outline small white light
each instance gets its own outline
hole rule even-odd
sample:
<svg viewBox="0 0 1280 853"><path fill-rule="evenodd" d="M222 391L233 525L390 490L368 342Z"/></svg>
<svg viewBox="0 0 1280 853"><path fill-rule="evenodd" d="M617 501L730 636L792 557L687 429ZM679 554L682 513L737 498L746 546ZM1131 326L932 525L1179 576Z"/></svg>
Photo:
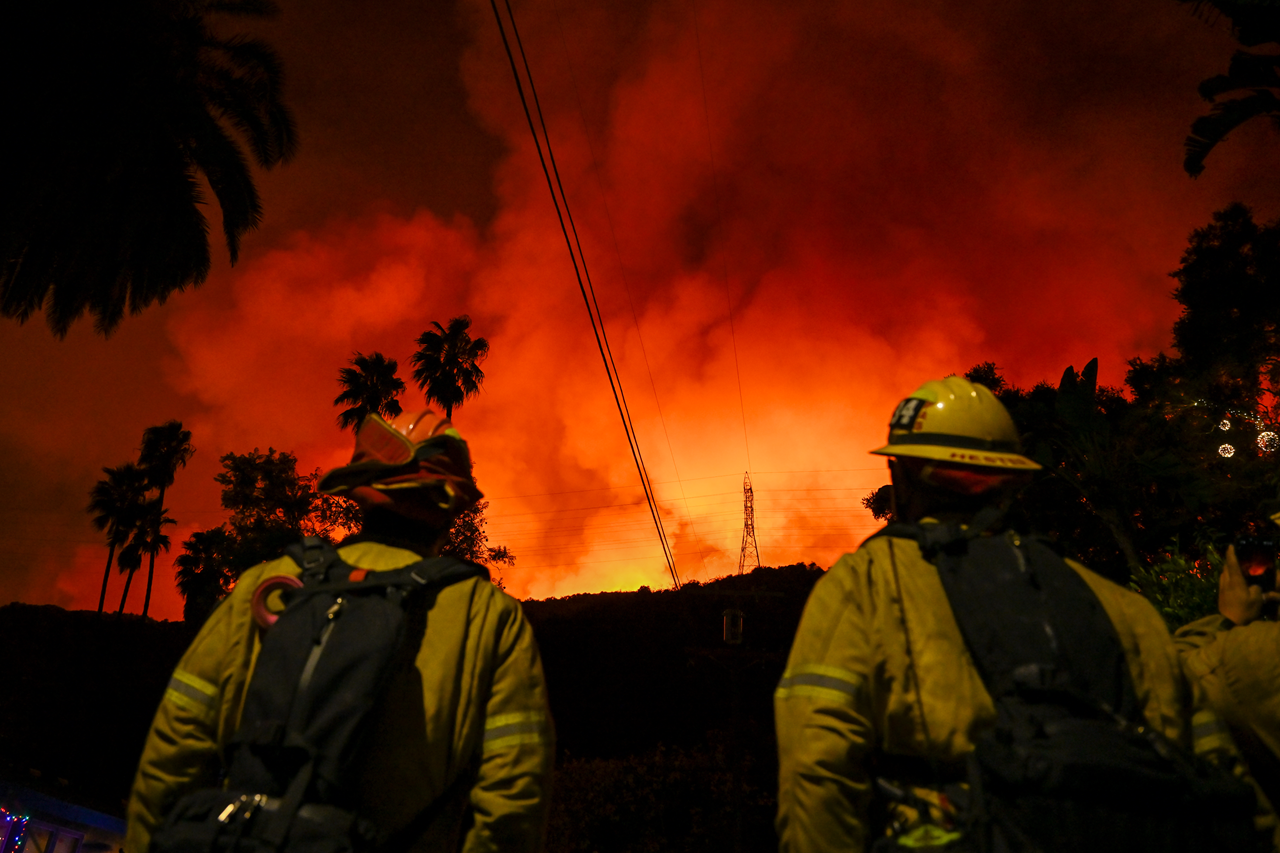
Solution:
<svg viewBox="0 0 1280 853"><path fill-rule="evenodd" d="M1235 452L1235 448L1229 444L1222 444L1218 450L1220 455L1225 458L1229 458L1233 456Z"/></svg>
<svg viewBox="0 0 1280 853"><path fill-rule="evenodd" d="M1275 432L1267 431L1259 434L1257 440L1257 444L1260 449L1265 452L1274 452L1280 444L1280 439Z"/></svg>
<svg viewBox="0 0 1280 853"><path fill-rule="evenodd" d="M941 401L936 404L936 407L940 409L944 407L944 405Z"/></svg>

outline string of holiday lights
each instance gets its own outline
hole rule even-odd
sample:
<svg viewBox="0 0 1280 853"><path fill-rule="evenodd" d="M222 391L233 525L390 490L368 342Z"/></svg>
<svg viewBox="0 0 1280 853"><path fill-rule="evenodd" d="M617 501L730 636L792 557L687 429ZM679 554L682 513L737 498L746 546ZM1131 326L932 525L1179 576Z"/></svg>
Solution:
<svg viewBox="0 0 1280 853"><path fill-rule="evenodd" d="M0 834L0 853L15 853L21 849L29 821L29 816L19 816L0 806L0 823L8 824ZM17 832L12 832L16 826Z"/></svg>
<svg viewBox="0 0 1280 853"><path fill-rule="evenodd" d="M1280 448L1280 436L1271 429L1272 425L1253 412L1228 408L1225 413L1230 417L1225 417L1216 425L1216 429L1226 432L1235 428L1232 418L1253 426L1256 429L1260 430L1255 439L1256 446L1262 453L1271 453ZM1224 458L1232 458L1236 453L1236 446L1230 443L1222 443L1218 449L1218 454ZM1205 400L1197 400L1192 405L1197 407L1209 405Z"/></svg>

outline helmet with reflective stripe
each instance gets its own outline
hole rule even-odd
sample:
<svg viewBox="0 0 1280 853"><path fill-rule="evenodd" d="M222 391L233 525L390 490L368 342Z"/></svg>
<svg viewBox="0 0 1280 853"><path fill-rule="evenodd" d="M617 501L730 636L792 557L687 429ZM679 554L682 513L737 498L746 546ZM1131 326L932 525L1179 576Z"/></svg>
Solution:
<svg viewBox="0 0 1280 853"><path fill-rule="evenodd" d="M953 375L941 380L927 382L897 406L890 422L888 445L870 452L875 454L898 457L910 457L978 467L1031 471L1042 467L1023 455L1019 435L1012 419L1003 405L987 387Z"/></svg>

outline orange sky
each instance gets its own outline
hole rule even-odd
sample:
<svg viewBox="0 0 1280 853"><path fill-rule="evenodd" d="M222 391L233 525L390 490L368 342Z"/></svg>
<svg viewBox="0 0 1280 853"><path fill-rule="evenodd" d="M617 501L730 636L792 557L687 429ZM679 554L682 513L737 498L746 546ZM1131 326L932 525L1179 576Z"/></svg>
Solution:
<svg viewBox="0 0 1280 853"><path fill-rule="evenodd" d="M553 1L514 4L633 414L684 578L710 578L735 570L741 533L741 473L753 470L761 557L768 564L831 562L874 528L858 499L886 480L882 461L865 453L882 439L892 405L921 382L989 359L1026 385L1099 357L1104 381L1121 382L1126 359L1165 348L1176 311L1168 278L1192 229L1235 198L1269 219L1280 214L1275 181L1275 132L1261 124L1236 132L1195 182L1181 172L1181 138L1203 108L1194 85L1224 68L1234 46L1221 24L1209 27L1176 2L1028 4L1006 0L830 3ZM60 343L40 321L0 325L4 409L0 410L0 599L95 608L106 550L82 508L101 467L131 459L144 427L177 416L193 431L197 454L169 493L174 551L158 565L154 615L181 618L170 563L186 536L223 520L213 479L222 453L272 447L296 452L303 471L344 462L352 441L334 425L337 371L356 349L406 360L428 322L467 312L492 347L483 394L455 413L491 502L490 534L518 555L505 580L514 595L538 597L666 583L666 573L488 4L380 4L376 13L338 0L295 0L259 32L281 48L303 142L296 162L260 178L268 219L231 270L223 258L206 284L128 321L106 342L82 322ZM114 575L107 601L117 604L123 580ZM142 605L139 578L128 609Z"/></svg>

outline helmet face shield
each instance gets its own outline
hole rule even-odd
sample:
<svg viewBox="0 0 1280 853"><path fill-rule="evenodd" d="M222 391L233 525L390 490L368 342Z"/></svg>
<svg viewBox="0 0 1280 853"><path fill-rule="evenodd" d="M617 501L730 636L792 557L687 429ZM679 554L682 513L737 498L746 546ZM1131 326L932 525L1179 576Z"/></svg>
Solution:
<svg viewBox="0 0 1280 853"><path fill-rule="evenodd" d="M391 423L375 414L369 415L356 432L356 444L351 463L328 472L318 483L318 491L351 497L365 507L380 506L403 515L445 525L459 514L475 505L482 497L473 480L468 446L449 421L428 411L399 416Z"/></svg>
<svg viewBox="0 0 1280 853"><path fill-rule="evenodd" d="M1003 404L984 386L954 376L928 382L899 404L891 417L888 444L871 452L879 455L916 458L968 466L1012 470L1034 471L1042 467L1022 454L1021 442L1014 424Z"/></svg>

